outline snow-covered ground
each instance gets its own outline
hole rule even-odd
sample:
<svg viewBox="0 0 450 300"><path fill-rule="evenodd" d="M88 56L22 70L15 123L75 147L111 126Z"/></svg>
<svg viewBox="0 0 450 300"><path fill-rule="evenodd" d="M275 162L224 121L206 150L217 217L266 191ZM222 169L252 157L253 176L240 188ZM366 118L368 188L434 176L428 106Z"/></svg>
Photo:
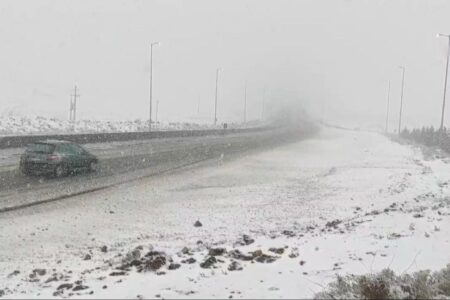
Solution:
<svg viewBox="0 0 450 300"><path fill-rule="evenodd" d="M184 170L176 174L144 179L105 190L0 216L0 289L10 298L38 297L143 298L310 298L339 274L375 272L388 267L399 273L427 269L438 270L450 262L450 165L443 159L425 158L419 149L393 142L379 134L324 128L317 137L232 161L219 161L206 167ZM202 227L193 226L198 219Z"/></svg>
<svg viewBox="0 0 450 300"><path fill-rule="evenodd" d="M148 120L116 121L80 120L74 124L67 120L62 120L54 118L49 118L38 116L31 117L17 116L0 116L0 136L17 135L42 134L56 134L79 133L117 132L133 132L146 131L148 128ZM202 124L198 123L180 122L159 122L153 125L153 130L195 130L221 128L222 124L215 126L210 123L206 123ZM229 124L230 128L238 126L235 124ZM255 124L246 124L249 126L255 126Z"/></svg>

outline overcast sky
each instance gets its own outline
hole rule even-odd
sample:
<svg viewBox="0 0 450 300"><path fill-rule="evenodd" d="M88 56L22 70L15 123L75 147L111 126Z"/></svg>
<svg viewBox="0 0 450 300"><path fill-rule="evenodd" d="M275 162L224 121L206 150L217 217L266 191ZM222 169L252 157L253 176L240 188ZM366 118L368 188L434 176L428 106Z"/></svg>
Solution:
<svg viewBox="0 0 450 300"><path fill-rule="evenodd" d="M374 0L248 1L211 0L199 1L126 1L114 0L96 1L0 0L0 113L37 114L61 118L68 118L69 96L74 84L78 85L81 95L78 109L80 118L103 119L126 119L147 118L149 93L149 46L152 41L162 42L154 51L154 102L159 101L159 120L213 120L214 107L215 69L223 67L219 84L219 121L241 120L243 115L244 84L248 85L248 119L258 119L261 113L263 91L266 87L267 102L277 101L281 95L303 103L310 112L336 123L384 127L388 81L391 80L391 129L395 128L398 121L401 78L400 65L406 65L404 104L405 123L409 126L439 125L442 98L447 44L445 38L436 38L436 33L450 33L450 1L442 0L392 0L378 1ZM445 116L450 125L450 106Z"/></svg>

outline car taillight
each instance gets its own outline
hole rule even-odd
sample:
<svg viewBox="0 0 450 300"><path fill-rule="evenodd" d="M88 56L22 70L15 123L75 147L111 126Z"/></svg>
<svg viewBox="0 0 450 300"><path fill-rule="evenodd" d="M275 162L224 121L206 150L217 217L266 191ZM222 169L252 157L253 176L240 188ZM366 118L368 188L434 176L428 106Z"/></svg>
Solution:
<svg viewBox="0 0 450 300"><path fill-rule="evenodd" d="M53 155L48 155L47 158L48 161L60 161L61 159L62 158L58 155L51 154Z"/></svg>

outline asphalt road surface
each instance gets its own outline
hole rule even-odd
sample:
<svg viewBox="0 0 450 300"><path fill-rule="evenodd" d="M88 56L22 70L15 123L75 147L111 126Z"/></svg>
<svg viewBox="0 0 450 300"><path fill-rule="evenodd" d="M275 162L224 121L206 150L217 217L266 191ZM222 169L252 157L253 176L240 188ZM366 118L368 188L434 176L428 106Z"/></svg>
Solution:
<svg viewBox="0 0 450 300"><path fill-rule="evenodd" d="M32 177L21 174L18 168L19 156L25 149L7 149L0 151L0 212L17 209L46 202L59 200L79 194L89 192L147 176L153 176L213 159L222 160L252 151L303 138L311 132L310 128L295 129L285 129L272 129L264 131L215 136L190 137L182 138L168 138L148 140L94 144L84 145L88 150L100 158L99 169L95 172L83 172L62 178L55 178L39 176Z"/></svg>

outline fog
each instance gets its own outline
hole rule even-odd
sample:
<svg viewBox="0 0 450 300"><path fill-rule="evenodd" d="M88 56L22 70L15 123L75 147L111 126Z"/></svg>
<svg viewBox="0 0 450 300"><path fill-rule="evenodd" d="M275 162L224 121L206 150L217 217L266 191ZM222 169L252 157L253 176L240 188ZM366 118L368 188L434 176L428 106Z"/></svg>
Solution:
<svg viewBox="0 0 450 300"><path fill-rule="evenodd" d="M261 119L264 88L268 107L277 105L280 95L290 95L312 115L334 124L379 129L384 129L388 81L391 80L391 101L390 130L397 127L401 79L400 65L405 65L404 124L409 127L439 124L442 98L447 41L443 38L436 38L437 33L450 33L450 2L409 0L399 1L316 1L110 1L0 1L0 114L39 115L68 119L70 89L76 84L81 93L78 110L79 118L104 120L147 119L149 95L149 43L157 41L162 45L154 47L153 74L153 102L159 101L159 119L201 122L212 122L214 117L215 72L218 67L223 69L219 77L218 121L242 121L243 111L244 87L247 81L248 120ZM445 116L450 121L450 111Z"/></svg>
<svg viewBox="0 0 450 300"><path fill-rule="evenodd" d="M450 47L450 0L41 0L0 0L0 275L0 297L34 299L267 299L450 299L450 103L445 110L445 129L440 123Z"/></svg>

